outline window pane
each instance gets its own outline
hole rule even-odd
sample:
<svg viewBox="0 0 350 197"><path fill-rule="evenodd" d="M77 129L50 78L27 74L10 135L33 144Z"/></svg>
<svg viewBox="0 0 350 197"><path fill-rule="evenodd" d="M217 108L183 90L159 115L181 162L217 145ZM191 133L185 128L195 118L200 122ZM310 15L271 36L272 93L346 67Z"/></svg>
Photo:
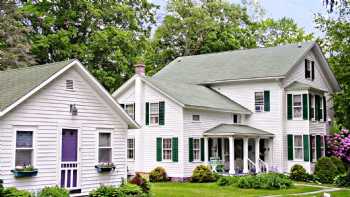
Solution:
<svg viewBox="0 0 350 197"><path fill-rule="evenodd" d="M34 151L30 150L16 150L16 154L15 165L17 166L32 165L32 152Z"/></svg>
<svg viewBox="0 0 350 197"><path fill-rule="evenodd" d="M134 139L128 139L128 148L132 148L133 150L134 146Z"/></svg>
<svg viewBox="0 0 350 197"><path fill-rule="evenodd" d="M129 149L128 152L128 159L134 159L134 150L133 149Z"/></svg>
<svg viewBox="0 0 350 197"><path fill-rule="evenodd" d="M295 148L295 159L303 159L303 152L302 148Z"/></svg>
<svg viewBox="0 0 350 197"><path fill-rule="evenodd" d="M301 117L301 107L294 107L294 117L296 118Z"/></svg>
<svg viewBox="0 0 350 197"><path fill-rule="evenodd" d="M166 160L171 160L171 150L164 150L163 152L164 156L163 159Z"/></svg>
<svg viewBox="0 0 350 197"><path fill-rule="evenodd" d="M19 148L32 148L33 136L33 132L31 131L17 131L16 142L16 147Z"/></svg>
<svg viewBox="0 0 350 197"><path fill-rule="evenodd" d="M111 164L111 149L109 148L100 148L99 151L99 162L110 162Z"/></svg>
<svg viewBox="0 0 350 197"><path fill-rule="evenodd" d="M200 160L200 151L198 150L194 150L193 154L194 158L192 159L196 160Z"/></svg>
<svg viewBox="0 0 350 197"><path fill-rule="evenodd" d="M171 139L164 139L163 142L163 148L167 149L171 148Z"/></svg>
<svg viewBox="0 0 350 197"><path fill-rule="evenodd" d="M200 145L199 143L199 139L193 139L193 149L199 149Z"/></svg>
<svg viewBox="0 0 350 197"><path fill-rule="evenodd" d="M200 121L200 115L193 115L192 117L193 121Z"/></svg>
<svg viewBox="0 0 350 197"><path fill-rule="evenodd" d="M263 105L264 103L264 93L262 92L256 92L255 95L255 104L258 105Z"/></svg>
<svg viewBox="0 0 350 197"><path fill-rule="evenodd" d="M158 124L159 120L159 118L160 117L156 116L151 115L151 124Z"/></svg>
<svg viewBox="0 0 350 197"><path fill-rule="evenodd" d="M150 106L150 113L153 114L158 114L159 112L159 103L151 103Z"/></svg>
<svg viewBox="0 0 350 197"><path fill-rule="evenodd" d="M301 95L293 95L293 100L294 106L301 106Z"/></svg>
<svg viewBox="0 0 350 197"><path fill-rule="evenodd" d="M301 135L298 135L294 136L294 141L295 139L294 146L300 147L301 145L302 147L302 136Z"/></svg>
<svg viewBox="0 0 350 197"><path fill-rule="evenodd" d="M126 108L126 111L129 116L133 118L134 116L134 105L132 104L127 104L125 108Z"/></svg>
<svg viewBox="0 0 350 197"><path fill-rule="evenodd" d="M111 134L109 133L100 133L99 136L99 146L102 147L110 147L111 145Z"/></svg>

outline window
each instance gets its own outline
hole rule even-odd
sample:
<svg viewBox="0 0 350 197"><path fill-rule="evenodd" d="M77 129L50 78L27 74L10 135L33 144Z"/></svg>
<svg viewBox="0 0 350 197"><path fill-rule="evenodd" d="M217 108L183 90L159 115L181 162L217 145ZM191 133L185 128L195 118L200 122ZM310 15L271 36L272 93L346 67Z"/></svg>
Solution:
<svg viewBox="0 0 350 197"><path fill-rule="evenodd" d="M305 78L311 80L312 80L312 61L311 61L307 59L305 59Z"/></svg>
<svg viewBox="0 0 350 197"><path fill-rule="evenodd" d="M317 160L316 145L316 138L315 136L311 136L311 146L312 158L312 162L315 162Z"/></svg>
<svg viewBox="0 0 350 197"><path fill-rule="evenodd" d="M150 121L151 125L158 125L159 123L159 103L150 103Z"/></svg>
<svg viewBox="0 0 350 197"><path fill-rule="evenodd" d="M195 121L200 121L200 115L192 115L192 120Z"/></svg>
<svg viewBox="0 0 350 197"><path fill-rule="evenodd" d="M303 158L303 140L302 135L294 135L294 159L297 160L302 160Z"/></svg>
<svg viewBox="0 0 350 197"><path fill-rule="evenodd" d="M16 144L15 161L15 165L18 166L33 165L33 131L17 131L16 134Z"/></svg>
<svg viewBox="0 0 350 197"><path fill-rule="evenodd" d="M200 159L200 139L196 138L198 139L194 138L193 141L193 160L196 161L200 161L201 157Z"/></svg>
<svg viewBox="0 0 350 197"><path fill-rule="evenodd" d="M238 124L241 123L241 115L239 114L233 114L233 122L234 124Z"/></svg>
<svg viewBox="0 0 350 197"><path fill-rule="evenodd" d="M325 141L324 136L320 136L321 140L320 139L321 142L320 143L321 157L325 156L325 146L324 139Z"/></svg>
<svg viewBox="0 0 350 197"><path fill-rule="evenodd" d="M73 84L73 80L66 80L66 89L69 90L73 90L74 88Z"/></svg>
<svg viewBox="0 0 350 197"><path fill-rule="evenodd" d="M163 138L163 160L169 161L172 160L172 139L170 138Z"/></svg>
<svg viewBox="0 0 350 197"><path fill-rule="evenodd" d="M135 108L134 104L126 104L125 107L125 109L124 109L129 116L134 119L135 119L135 115L134 111L135 113L134 106Z"/></svg>
<svg viewBox="0 0 350 197"><path fill-rule="evenodd" d="M112 161L112 155L111 138L111 133L99 133L99 146L98 150L99 154L98 158L98 162L106 162L111 163Z"/></svg>
<svg viewBox="0 0 350 197"><path fill-rule="evenodd" d="M130 160L134 160L135 158L135 139L131 138L129 139L127 139L127 158Z"/></svg>
<svg viewBox="0 0 350 197"><path fill-rule="evenodd" d="M302 99L301 95L293 95L293 116L296 120L297 119L302 117Z"/></svg>
<svg viewBox="0 0 350 197"><path fill-rule="evenodd" d="M311 104L310 109L310 116L311 120L315 120L315 96L314 95L310 95L310 99L311 103L309 104Z"/></svg>
<svg viewBox="0 0 350 197"><path fill-rule="evenodd" d="M320 109L319 120L321 121L325 120L323 118L324 114L323 109L323 99L322 98L324 97L320 97L319 101L320 99Z"/></svg>
<svg viewBox="0 0 350 197"><path fill-rule="evenodd" d="M255 111L258 112L262 112L264 109L264 92L255 92Z"/></svg>

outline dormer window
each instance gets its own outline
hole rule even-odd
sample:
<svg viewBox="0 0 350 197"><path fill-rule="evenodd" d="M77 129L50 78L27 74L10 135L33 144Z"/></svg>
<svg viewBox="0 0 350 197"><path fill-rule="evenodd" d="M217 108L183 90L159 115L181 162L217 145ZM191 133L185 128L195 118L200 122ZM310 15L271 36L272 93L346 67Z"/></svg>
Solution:
<svg viewBox="0 0 350 197"><path fill-rule="evenodd" d="M239 114L233 114L233 123L236 124L240 124L241 122L241 115Z"/></svg>
<svg viewBox="0 0 350 197"><path fill-rule="evenodd" d="M69 90L73 90L74 89L74 85L73 80L66 80L66 89Z"/></svg>
<svg viewBox="0 0 350 197"><path fill-rule="evenodd" d="M305 78L309 80L314 80L314 61L307 59L305 59Z"/></svg>

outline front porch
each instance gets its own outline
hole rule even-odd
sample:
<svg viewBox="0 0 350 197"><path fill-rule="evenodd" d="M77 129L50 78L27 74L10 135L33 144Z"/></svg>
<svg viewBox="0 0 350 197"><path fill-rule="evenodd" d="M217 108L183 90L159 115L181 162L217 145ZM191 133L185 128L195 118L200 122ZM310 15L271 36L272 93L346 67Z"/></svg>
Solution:
<svg viewBox="0 0 350 197"><path fill-rule="evenodd" d="M204 159L205 163L211 165L214 171L221 171L221 173L238 174L268 172L272 158L272 147L273 135L274 134L245 125L231 124L222 124L209 130L204 133ZM223 166L222 170L217 166Z"/></svg>

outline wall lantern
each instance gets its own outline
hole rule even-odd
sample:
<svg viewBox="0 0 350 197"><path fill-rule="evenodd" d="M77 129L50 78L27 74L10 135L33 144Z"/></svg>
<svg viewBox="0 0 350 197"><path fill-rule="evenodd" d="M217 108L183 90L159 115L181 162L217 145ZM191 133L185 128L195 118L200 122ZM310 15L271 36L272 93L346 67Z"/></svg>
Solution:
<svg viewBox="0 0 350 197"><path fill-rule="evenodd" d="M78 114L78 110L76 106L76 104L70 104L70 114L71 112L72 116L76 116Z"/></svg>

